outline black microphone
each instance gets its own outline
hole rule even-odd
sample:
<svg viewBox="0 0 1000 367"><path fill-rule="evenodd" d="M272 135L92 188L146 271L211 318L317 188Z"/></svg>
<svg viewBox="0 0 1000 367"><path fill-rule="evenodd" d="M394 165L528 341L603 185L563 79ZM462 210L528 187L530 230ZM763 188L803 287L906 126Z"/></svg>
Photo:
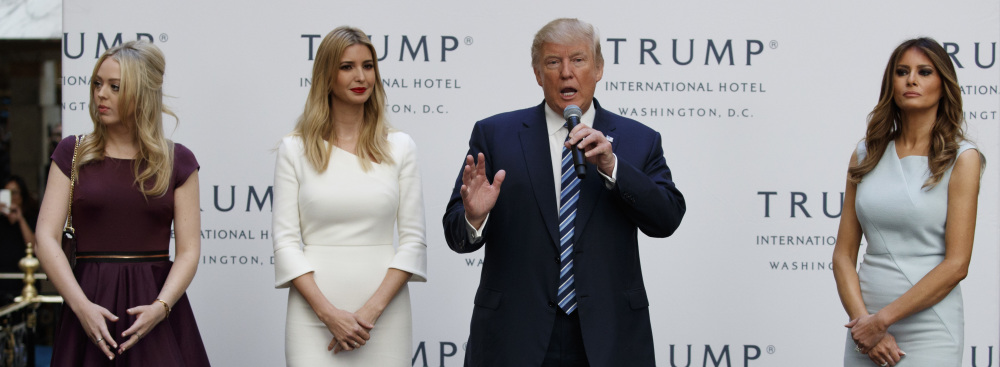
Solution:
<svg viewBox="0 0 1000 367"><path fill-rule="evenodd" d="M563 115L567 122L567 127L571 132L580 122L580 118L582 114L582 110L576 105L570 105L565 108ZM586 175L586 166L584 157L575 144L570 148L572 149L571 153L575 170L579 179L584 179Z"/></svg>

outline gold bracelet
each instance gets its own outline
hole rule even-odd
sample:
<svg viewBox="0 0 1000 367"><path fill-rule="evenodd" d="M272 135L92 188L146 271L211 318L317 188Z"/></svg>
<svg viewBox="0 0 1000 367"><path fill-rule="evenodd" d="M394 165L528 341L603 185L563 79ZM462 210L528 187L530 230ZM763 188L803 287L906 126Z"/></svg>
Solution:
<svg viewBox="0 0 1000 367"><path fill-rule="evenodd" d="M165 308L166 314L165 318L169 316L171 309L169 305L164 301L160 299L156 299L155 302L160 302L163 306Z"/></svg>

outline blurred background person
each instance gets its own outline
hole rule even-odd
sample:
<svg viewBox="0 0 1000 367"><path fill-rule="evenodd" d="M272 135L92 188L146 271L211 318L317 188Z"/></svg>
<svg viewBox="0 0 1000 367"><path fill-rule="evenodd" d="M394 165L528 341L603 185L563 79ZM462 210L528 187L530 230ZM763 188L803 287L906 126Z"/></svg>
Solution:
<svg viewBox="0 0 1000 367"><path fill-rule="evenodd" d="M24 180L18 176L12 176L5 181L1 189L7 191L6 195L10 198L9 204L5 202L0 202L0 273L21 273L18 263L25 255L25 250L27 243L35 243L34 233L38 215L38 203L30 192ZM24 284L21 279L1 279L0 284L0 305L12 302L14 298L20 294Z"/></svg>

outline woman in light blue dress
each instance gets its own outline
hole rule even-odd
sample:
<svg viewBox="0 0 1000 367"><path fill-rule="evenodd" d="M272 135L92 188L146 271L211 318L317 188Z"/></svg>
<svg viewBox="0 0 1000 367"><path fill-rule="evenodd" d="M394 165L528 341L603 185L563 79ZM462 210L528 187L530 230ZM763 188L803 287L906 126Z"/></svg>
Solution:
<svg viewBox="0 0 1000 367"><path fill-rule="evenodd" d="M833 260L834 272L841 301L849 317L844 360L844 366L961 366L964 332L963 304L959 282L967 275L972 252L981 174L986 160L965 137L961 93L953 64L944 49L933 39L919 38L904 42L895 49L885 70L878 104L870 114L865 137L851 157L844 204ZM863 263L856 269L862 234L867 242Z"/></svg>

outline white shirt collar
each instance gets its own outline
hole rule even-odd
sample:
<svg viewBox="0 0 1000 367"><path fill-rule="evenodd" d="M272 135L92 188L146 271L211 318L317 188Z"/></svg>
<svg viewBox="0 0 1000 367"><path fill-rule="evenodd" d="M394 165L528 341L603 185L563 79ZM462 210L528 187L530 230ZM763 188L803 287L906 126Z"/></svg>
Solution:
<svg viewBox="0 0 1000 367"><path fill-rule="evenodd" d="M545 115L547 126L548 134L551 135L555 134L561 128L565 125L566 120L563 116L562 112L556 112L546 103L544 103L545 107ZM591 102L591 107L581 116L580 123L581 123L589 127L593 127L593 122L595 118L594 108L595 104Z"/></svg>

